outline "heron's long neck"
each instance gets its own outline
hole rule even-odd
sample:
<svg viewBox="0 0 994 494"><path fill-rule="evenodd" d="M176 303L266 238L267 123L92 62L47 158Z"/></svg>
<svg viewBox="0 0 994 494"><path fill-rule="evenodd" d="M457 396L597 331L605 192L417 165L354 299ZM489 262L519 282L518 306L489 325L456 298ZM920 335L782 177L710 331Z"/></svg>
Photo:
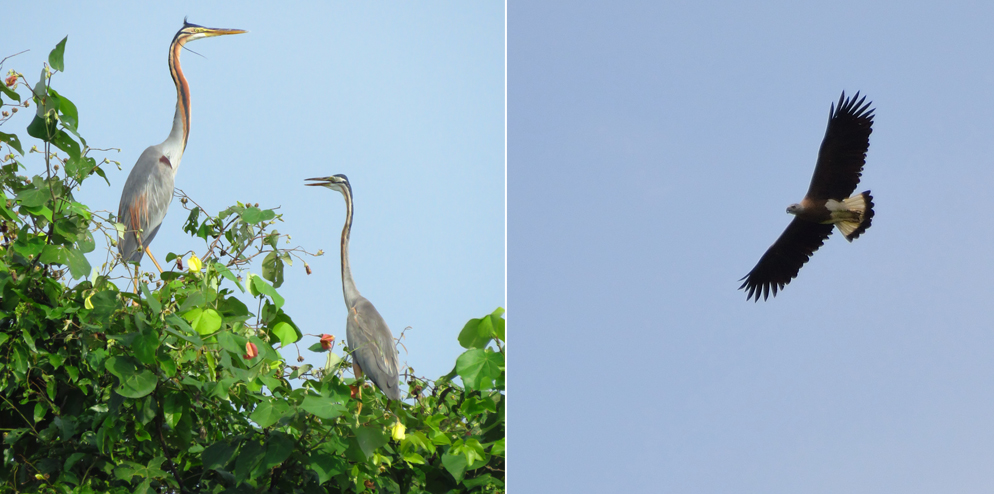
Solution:
<svg viewBox="0 0 994 494"><path fill-rule="evenodd" d="M174 40L170 47L168 62L171 75L177 90L177 102L172 129L166 141L162 144L164 152L168 153L174 173L178 166L183 153L186 147L189 133L190 121L190 93L189 86L180 65L180 52L185 41L179 40Z"/></svg>
<svg viewBox="0 0 994 494"><path fill-rule="evenodd" d="M360 295L355 285L350 268L348 250L350 233L353 216L353 208L351 196L346 194L347 218L342 232L341 243L341 257L343 288L344 296L347 307L352 307Z"/></svg>

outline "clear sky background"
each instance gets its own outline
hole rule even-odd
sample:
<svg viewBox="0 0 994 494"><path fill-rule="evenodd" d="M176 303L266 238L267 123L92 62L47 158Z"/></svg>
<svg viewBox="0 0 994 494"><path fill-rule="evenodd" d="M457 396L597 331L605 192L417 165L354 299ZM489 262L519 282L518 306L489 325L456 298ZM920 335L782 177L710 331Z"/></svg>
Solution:
<svg viewBox="0 0 994 494"><path fill-rule="evenodd" d="M186 45L202 57L184 50L180 60L192 92L191 136L175 184L214 214L239 200L280 207L286 221L277 230L293 235L291 245L326 254L308 261L315 273L308 277L299 261L288 269L280 293L288 300L284 308L305 334L332 333L344 341L346 313L341 286L338 244L345 217L344 199L337 192L303 186L305 178L345 173L353 185L356 206L350 253L357 288L376 305L395 335L410 325L400 357L421 376L436 378L451 370L461 350L456 338L464 323L504 305L504 51L504 5L497 2L451 2L384 4L340 2L178 2L130 3L31 2L7 6L0 57L31 49L5 63L4 69L18 69L34 83L50 50L66 35L65 72L54 77L54 87L78 106L81 132L93 148L121 148L108 156L121 162L123 170L105 166L111 185L91 178L77 197L92 208L117 212L121 190L134 162L147 146L162 142L170 132L177 96L167 66L167 48L185 18L204 26L247 29L247 34L199 40ZM204 243L180 230L188 214L175 199L151 249L162 263L168 252L205 251ZM26 111L4 126L4 132L18 132L28 147L38 143L23 131L34 111ZM300 346L309 364L324 365L324 356L305 351L317 338L308 336ZM103 261L99 246L89 257L94 266ZM147 258L142 268L156 270ZM296 351L282 352L293 361Z"/></svg>
<svg viewBox="0 0 994 494"><path fill-rule="evenodd" d="M994 6L977 2L850 2L583 1L579 2L513 2L508 8L508 289L512 405L510 479L520 492L784 492L989 492L994 489L994 270L993 195L994 173ZM877 208L872 228L850 245L836 232L778 297L765 302L747 302L739 282L792 219L784 209L806 193L831 107L842 91L866 93L877 112L860 190L872 189Z"/></svg>

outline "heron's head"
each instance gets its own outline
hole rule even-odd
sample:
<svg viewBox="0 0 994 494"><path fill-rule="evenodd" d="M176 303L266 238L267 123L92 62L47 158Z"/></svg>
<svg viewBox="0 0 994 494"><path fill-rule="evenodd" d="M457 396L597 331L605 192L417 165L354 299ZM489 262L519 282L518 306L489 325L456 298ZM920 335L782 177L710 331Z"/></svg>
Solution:
<svg viewBox="0 0 994 494"><path fill-rule="evenodd" d="M184 44L190 41L202 38L243 33L248 31L237 29L211 28L189 23L184 19L184 25L177 33L175 37L177 40Z"/></svg>
<svg viewBox="0 0 994 494"><path fill-rule="evenodd" d="M309 186L322 186L339 192L345 195L351 195L351 187L348 178L343 174L339 174L327 177L310 178L305 180L314 182L305 184Z"/></svg>
<svg viewBox="0 0 994 494"><path fill-rule="evenodd" d="M796 215L802 211L802 207L800 204L796 203L787 207L786 211L787 213Z"/></svg>

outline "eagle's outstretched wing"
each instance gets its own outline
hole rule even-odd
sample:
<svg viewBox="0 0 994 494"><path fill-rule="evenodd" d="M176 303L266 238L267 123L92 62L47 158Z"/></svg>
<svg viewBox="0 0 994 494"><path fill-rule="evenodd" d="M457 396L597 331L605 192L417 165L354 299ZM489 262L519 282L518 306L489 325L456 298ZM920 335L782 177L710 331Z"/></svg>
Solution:
<svg viewBox="0 0 994 494"><path fill-rule="evenodd" d="M795 218L776 241L766 252L757 264L742 280L746 281L738 288L747 290L747 299L754 298L757 303L761 295L765 301L772 291L773 296L796 276L800 269L831 234L834 227L832 224L822 224Z"/></svg>
<svg viewBox="0 0 994 494"><path fill-rule="evenodd" d="M864 103L865 97L859 99L859 91L851 98L846 98L843 91L837 107L832 106L825 136L822 142L813 176L805 199L812 201L823 201L829 199L840 201L850 196L859 182L867 153L874 115L869 102Z"/></svg>

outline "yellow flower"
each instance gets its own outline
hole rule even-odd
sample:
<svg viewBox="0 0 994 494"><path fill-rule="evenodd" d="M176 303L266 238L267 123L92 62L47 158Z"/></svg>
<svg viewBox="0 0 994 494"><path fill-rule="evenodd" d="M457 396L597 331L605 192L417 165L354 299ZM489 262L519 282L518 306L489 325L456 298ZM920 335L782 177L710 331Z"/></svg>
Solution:
<svg viewBox="0 0 994 494"><path fill-rule="evenodd" d="M398 419L395 424L391 428L391 434L393 439L398 442L403 440L406 436L406 428Z"/></svg>
<svg viewBox="0 0 994 494"><path fill-rule="evenodd" d="M188 268L190 272L199 272L202 268L202 263L200 259L194 254L192 254L188 262Z"/></svg>

